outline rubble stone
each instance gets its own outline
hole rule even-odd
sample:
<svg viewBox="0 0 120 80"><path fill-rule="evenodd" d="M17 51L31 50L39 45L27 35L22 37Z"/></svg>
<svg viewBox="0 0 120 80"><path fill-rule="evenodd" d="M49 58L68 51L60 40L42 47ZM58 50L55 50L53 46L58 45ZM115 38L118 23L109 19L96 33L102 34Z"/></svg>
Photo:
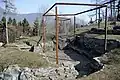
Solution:
<svg viewBox="0 0 120 80"><path fill-rule="evenodd" d="M70 62L66 62L66 64L64 61L65 66L60 67L56 68L50 68L52 67L46 68L42 68L34 69L26 67L22 68L21 68L17 65L10 65L9 67L4 70L4 72L0 73L0 78L6 80L75 80L76 76L77 78L78 73L73 66L72 68L70 67L74 65L69 65L71 64Z"/></svg>

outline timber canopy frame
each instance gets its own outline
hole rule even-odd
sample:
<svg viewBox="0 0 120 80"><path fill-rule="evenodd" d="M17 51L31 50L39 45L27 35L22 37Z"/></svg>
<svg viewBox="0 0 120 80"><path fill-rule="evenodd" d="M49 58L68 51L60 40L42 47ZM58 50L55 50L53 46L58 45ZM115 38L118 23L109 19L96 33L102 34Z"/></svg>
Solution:
<svg viewBox="0 0 120 80"><path fill-rule="evenodd" d="M107 5L103 4L91 4L77 3L56 3L50 7L43 15L43 20L42 18L43 22L42 26L43 28L43 45L44 43L43 48L43 52L45 52L45 42L46 38L44 37L46 37L44 19L45 16L55 16L56 23L55 27L56 25L56 64L58 64L58 44L59 30L59 16L74 16L74 34L75 36L75 29L76 25L75 27L76 21L76 17L75 16L78 15L88 12L98 9L105 7L106 8L105 11L105 31L104 46L104 50L106 53L107 47L107 7L108 9ZM95 6L96 8L91 9L77 13L73 14L58 14L58 7L56 7L60 5L67 5L82 6ZM55 15L51 15L53 14L49 15L47 14L50 10L54 8L55 6ZM100 23L98 21L98 23L100 27Z"/></svg>

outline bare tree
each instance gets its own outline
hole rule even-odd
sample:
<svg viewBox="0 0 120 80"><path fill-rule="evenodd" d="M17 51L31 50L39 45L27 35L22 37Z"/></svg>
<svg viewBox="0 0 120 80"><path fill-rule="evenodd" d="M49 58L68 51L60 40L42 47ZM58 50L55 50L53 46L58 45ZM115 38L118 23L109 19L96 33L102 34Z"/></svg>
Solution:
<svg viewBox="0 0 120 80"><path fill-rule="evenodd" d="M38 45L42 39L42 32L43 34L42 29L43 22L42 18L43 20L42 15L47 9L48 8L44 5L42 5L39 7L38 20L38 36L40 37L37 43L37 47Z"/></svg>
<svg viewBox="0 0 120 80"><path fill-rule="evenodd" d="M7 22L8 24L7 20L7 16L9 12L14 12L16 9L14 3L13 5L13 0L2 0L2 2L3 2L5 6L5 10L3 14L5 15L6 19L6 26L5 24L6 28L6 31L5 29L6 33L6 43L9 43L8 34L8 29Z"/></svg>

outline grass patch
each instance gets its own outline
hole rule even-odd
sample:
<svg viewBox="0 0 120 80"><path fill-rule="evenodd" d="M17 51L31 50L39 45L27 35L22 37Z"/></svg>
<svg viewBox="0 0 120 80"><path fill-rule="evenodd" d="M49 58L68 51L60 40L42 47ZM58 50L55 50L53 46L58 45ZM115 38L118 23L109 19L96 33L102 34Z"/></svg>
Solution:
<svg viewBox="0 0 120 80"><path fill-rule="evenodd" d="M47 67L49 65L47 61L45 60L47 59L45 59L40 55L39 54L30 52L20 51L16 48L0 48L0 71L2 71L2 70L10 65L18 64L20 67L28 67L32 68L43 67Z"/></svg>
<svg viewBox="0 0 120 80"><path fill-rule="evenodd" d="M118 35L107 35L107 39L111 39L118 40L120 41L120 36ZM105 38L105 35L98 35L94 38L103 39Z"/></svg>

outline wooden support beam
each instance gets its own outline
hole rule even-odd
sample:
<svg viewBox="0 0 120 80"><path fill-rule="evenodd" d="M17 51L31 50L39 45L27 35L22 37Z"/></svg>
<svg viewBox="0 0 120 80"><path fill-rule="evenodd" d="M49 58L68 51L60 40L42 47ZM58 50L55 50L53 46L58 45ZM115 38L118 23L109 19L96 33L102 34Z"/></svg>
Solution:
<svg viewBox="0 0 120 80"><path fill-rule="evenodd" d="M44 16L56 16L54 15L46 15L51 9L57 5L72 5L85 6L98 6L105 7L107 5L103 4L91 4L79 3L56 3L50 7L43 15ZM66 15L58 15L61 16L74 16L74 14L69 14L71 15L64 14Z"/></svg>
<svg viewBox="0 0 120 80"><path fill-rule="evenodd" d="M56 3L56 5L72 5L85 6L104 6L106 5L100 4L91 4L79 3Z"/></svg>
<svg viewBox="0 0 120 80"><path fill-rule="evenodd" d="M99 6L101 7L98 7L91 9L81 12L74 14L77 15L82 14L88 12L98 9L102 8L104 6Z"/></svg>
<svg viewBox="0 0 120 80"><path fill-rule="evenodd" d="M113 15L112 16L113 12L112 14L113 10L112 12L113 8L112 10L113 6L112 1L110 4L111 16L112 19ZM111 1L112 0L110 0L110 1Z"/></svg>
<svg viewBox="0 0 120 80"><path fill-rule="evenodd" d="M74 16L76 14L58 14L58 16ZM51 14L49 15L49 14L44 16L55 16L57 15L53 15Z"/></svg>
<svg viewBox="0 0 120 80"><path fill-rule="evenodd" d="M58 13L57 6L55 7L55 11L56 17L55 15L56 19L56 64L58 64L58 32L59 34L58 30L59 32L59 27L58 23L59 25L58 21L59 23L58 17Z"/></svg>
<svg viewBox="0 0 120 80"><path fill-rule="evenodd" d="M96 8L96 24L98 19L97 20L97 15L98 13ZM97 9L97 6L96 7Z"/></svg>
<svg viewBox="0 0 120 80"><path fill-rule="evenodd" d="M46 11L43 15L44 17L56 4L56 3Z"/></svg>
<svg viewBox="0 0 120 80"><path fill-rule="evenodd" d="M103 3L103 5L112 3L113 2L118 0L110 0L110 1Z"/></svg>
<svg viewBox="0 0 120 80"><path fill-rule="evenodd" d="M75 32L76 28L76 17L74 15L74 37L76 32L76 30Z"/></svg>
<svg viewBox="0 0 120 80"><path fill-rule="evenodd" d="M106 6L105 13L105 37L104 41L105 39L104 44L104 51L106 54L107 46L107 8Z"/></svg>
<svg viewBox="0 0 120 80"><path fill-rule="evenodd" d="M46 37L45 39L46 35L45 24L45 17L43 15L42 19L42 23L43 35L43 53L45 53L45 43Z"/></svg>
<svg viewBox="0 0 120 80"><path fill-rule="evenodd" d="M98 19L99 17L98 22L98 28L100 28L100 8L99 10L99 15Z"/></svg>
<svg viewBox="0 0 120 80"><path fill-rule="evenodd" d="M70 21L72 19L65 19L63 20L59 20L62 21Z"/></svg>

